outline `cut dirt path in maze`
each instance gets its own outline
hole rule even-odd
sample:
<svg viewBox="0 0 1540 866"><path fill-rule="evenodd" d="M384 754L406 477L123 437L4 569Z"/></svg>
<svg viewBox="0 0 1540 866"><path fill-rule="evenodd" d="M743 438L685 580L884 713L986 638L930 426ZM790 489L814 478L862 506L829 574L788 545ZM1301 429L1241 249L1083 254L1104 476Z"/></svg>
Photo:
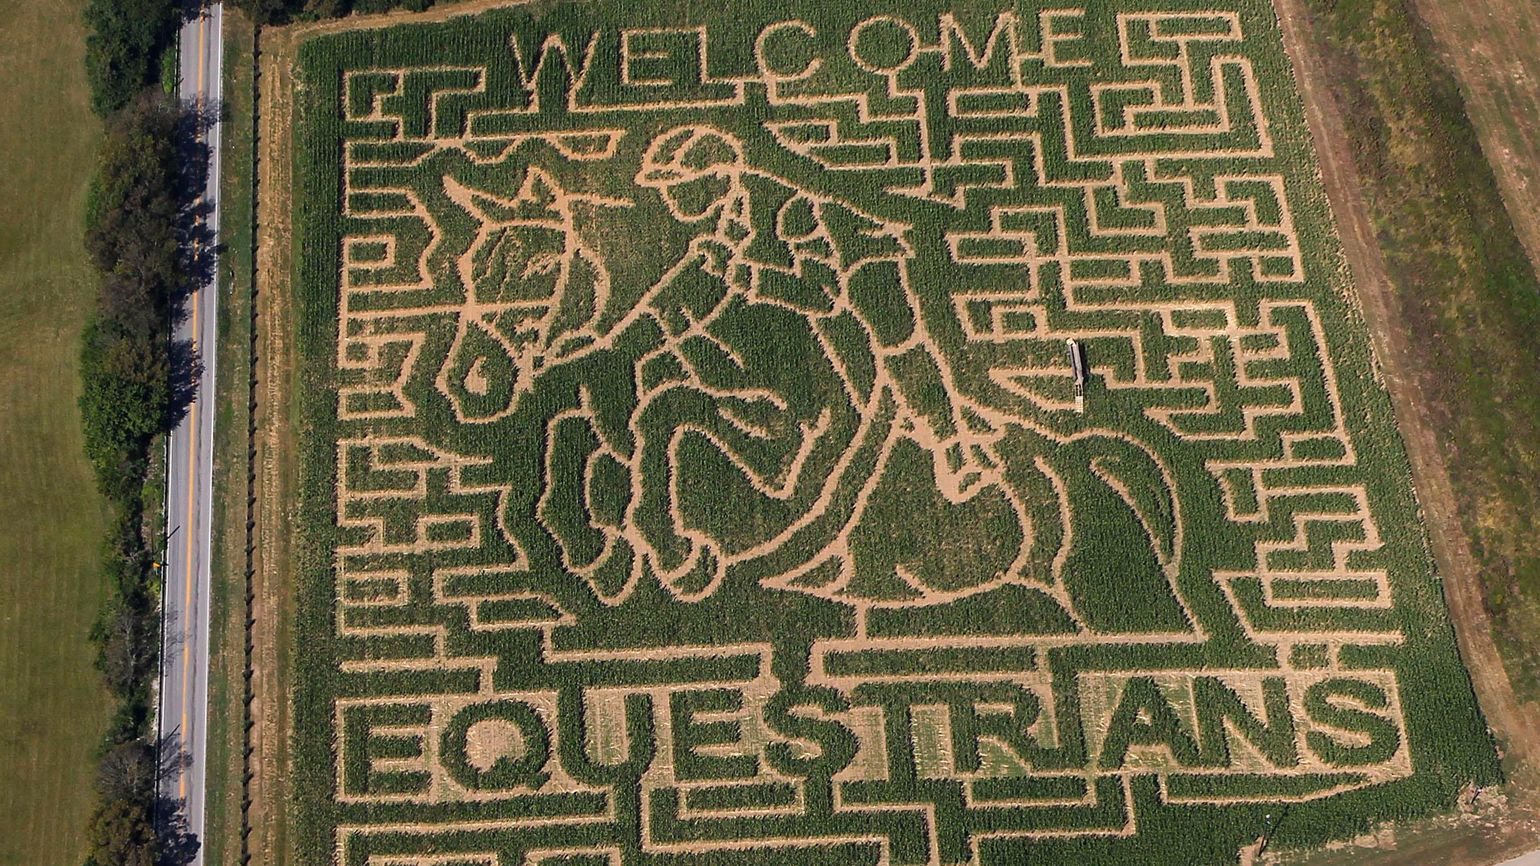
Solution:
<svg viewBox="0 0 1540 866"><path fill-rule="evenodd" d="M852 146L881 149L886 138L860 139L862 126L854 122L841 127L813 98L801 104L790 90L782 93L789 79L757 53L761 42L754 42L760 79L752 75L721 84L743 99L746 87L780 113L781 121L768 120L762 128L775 138L760 143L762 161L748 162L741 139L726 131L664 124L627 144L615 176L642 188L625 204L601 200L595 185L584 206L636 209L651 216L649 226L685 252L660 243L667 256L656 263L662 277L642 271L631 281L645 291L614 320L592 313L577 326L578 340L549 344L529 364L561 388L568 373L550 374L568 363L580 405L568 406L565 397L527 404L529 419L518 417L509 401L489 409L476 402L499 388L512 392L511 401L534 381L506 371L523 369L514 344L531 311L529 298L503 295L503 276L482 288L477 250L493 248L509 236L554 238L560 252L540 253L567 281L571 272L603 270L598 247L587 246L570 214L576 173L549 175L530 164L523 175L495 175L517 163L516 150L531 142L571 161L614 159L614 144L628 125L610 117L580 128L590 134L612 135L612 146L604 154L572 148L571 130L511 125L515 135L476 133L478 120L516 121L521 111L495 100L469 111L459 130L441 134L434 113L438 110L437 91L453 111L454 100L485 94L494 67L478 67L476 58L448 53L430 65L401 67L383 59L358 71L345 66L333 77L301 78L313 89L294 100L290 77L298 43L311 34L378 26L379 18L289 29L264 42L263 244L260 259L268 325L292 333L284 316L310 313L273 309L272 305L291 291L329 304L334 291L339 305L336 322L304 322L300 328L336 328L335 357L308 357L305 362L336 369L337 385L316 395L323 401L336 400L335 411L319 414L318 426L336 430L336 463L305 471L336 471L333 522L340 533L331 552L279 549L264 552L264 586L269 591L259 602L275 622L281 616L287 581L276 579L287 560L335 583L318 598L325 605L336 604L336 619L325 626L325 637L348 641L346 651L321 652L310 664L324 664L323 677L377 676L373 693L343 698L321 686L308 685L310 702L325 697L339 745L336 760L338 804L495 800L507 791L480 789L460 776L474 779L517 745L497 726L477 728L463 748L474 752L466 769L439 768L437 746L451 741L462 711L479 705L519 705L551 722L564 711L549 684L524 692L509 691L523 678L564 677L562 700L608 689L618 699L621 686L592 679L583 666L595 669L614 662L637 664L660 658L679 667L704 665L712 655L753 661L750 674L624 685L659 707L693 684L737 691L750 708L734 712L752 718L774 691L772 643L758 635L724 640L688 636L715 632L686 632L664 647L651 636L614 646L604 642L587 647L577 614L598 623L608 610L628 601L638 580L653 581L635 605L623 614L649 609L666 591L673 603L706 602L724 584L725 567L747 562L729 598L756 598L743 588L756 582L765 590L789 590L854 608L850 624L821 635L812 650L812 669L791 679L817 685L832 683L830 694L854 690L866 681L893 682L940 677L1010 688L1031 706L1050 706L1037 660L1003 672L996 667L967 668L967 661L957 671L922 654L954 650L949 642L977 651L969 659L1002 650L1040 654L1086 649L1102 652L1108 667L1073 672L1072 677L1086 676L1091 693L1087 730L1094 744L1111 740L1108 712L1134 692L1134 679L1161 701L1174 700L1184 708L1198 704L1196 686L1188 687L1189 678L1206 680L1249 707L1279 697L1289 717L1309 718L1312 692L1328 678L1352 676L1383 707L1394 749L1356 766L1318 752L1275 765L1258 756L1256 767L1300 778L1299 788L1267 789L1271 800L1298 802L1413 775L1410 742L1401 730L1406 723L1395 672L1378 659L1388 658L1387 647L1414 643L1416 630L1404 630L1388 616L1395 606L1390 567L1404 562L1377 554L1417 544L1409 507L1386 513L1372 511L1366 468L1376 464L1370 450L1357 447L1389 429L1383 413L1366 429L1367 421L1348 421L1357 407L1342 405L1342 381L1366 380L1368 367L1334 339L1353 321L1330 293L1313 294L1317 285L1340 284L1337 260L1320 257L1320 218L1311 215L1307 252L1296 229L1287 185L1293 178L1269 160L1297 153L1304 134L1292 116L1289 135L1276 140L1261 110L1266 86L1276 86L1254 75L1249 55L1188 53L1188 42L1241 40L1238 14L1170 24L1176 34L1192 28L1188 36L1159 38L1180 45L1157 45L1158 16L1118 12L1119 46L1102 59L1112 73L1134 78L1121 89L1094 86L1073 103L1067 86L1056 77L1079 62L1055 56L1057 42L1032 55L1046 81L976 88L948 104L959 129L951 156L904 157L910 132L892 134L886 162L839 163ZM805 456L799 437L817 439L829 412L826 404L813 402L805 415L791 416L770 387L746 377L727 385L708 385L698 368L689 365L679 345L687 340L711 341L743 371L753 347L720 341L710 326L723 307L677 310L652 299L665 296L675 272L698 271L693 278L745 306L760 304L755 316L768 309L798 310L809 322L823 318L870 326L870 332L853 329L845 347L865 347L872 355L871 382L863 385L830 354L831 367L845 384L829 390L841 399L866 389L872 402L835 408L859 419L859 430L866 430L869 420L878 464L901 439L907 449L937 458L923 473L951 504L966 502L979 487L1002 486L1004 475L987 471L1000 461L990 450L995 431L1012 427L1017 468L1035 463L1042 480L1020 481L1051 513L1032 513L1033 525L1063 527L1058 533L1045 533L1052 556L1034 558L1030 575L1025 553L1004 559L998 571L979 570L983 580L1008 579L1037 592L1034 583L1049 588L1043 607L1063 613L1065 628L1015 624L977 633L965 629L960 641L950 641L915 627L886 625L890 632L869 631L869 616L920 604L960 601L965 593L994 589L983 583L961 589L927 586L903 573L903 565L869 559L875 569L892 568L909 588L888 580L875 595L848 598L839 595L851 577L837 579L813 571L836 558L852 571L854 522L879 484L882 470L873 470L853 503L856 516L836 515L834 541L794 539L803 547L781 555L801 524L788 531L771 521L743 521L762 535L711 535L714 524L690 523L671 487L667 496L648 503L644 497L662 489L666 474L649 476L643 450L650 428L642 427L650 396L639 383L640 399L628 406L629 394L609 397L611 418L629 416L623 426L636 434L628 440L592 420L599 416L587 403L593 380L575 377L595 370L643 383L647 358L678 356L679 369L661 368L681 388L722 400L724 397L763 403L785 416L772 418L787 430L776 433L750 411L694 422L712 426L695 430L747 479L748 493L772 500L795 485ZM1091 513L1107 504L1125 511L1139 556L1147 556L1161 597L1170 596L1175 622L1152 618L1148 627L1128 627L1109 618L1093 624L1089 613L1107 599L1061 582L1061 569L1077 535L1092 536L1093 526L1077 523L1081 506L1072 506L1072 496L1098 490ZM342 260L308 259L301 273L339 269L334 284L325 279L290 288L291 226L288 163L295 100L319 106L318 112L329 119L334 110L340 117L342 208L335 216ZM1051 130L1076 129L1071 119L1091 120L1087 136L1101 141L1134 135L1140 125L1166 123L1173 116L1177 138L1147 145L1151 152L1183 160L1235 159L1263 162L1201 169L1196 179L1162 165L1132 142L1133 153L1076 156L1106 171L1081 184L1044 176L1044 168L1013 152L1009 157L962 146L987 139L1025 141L1041 131L1024 131L1018 125L1024 114L1053 117ZM262 529L275 538L289 530L293 515L284 504L298 472L287 392L303 384L293 366L301 355L318 351L304 339L293 344L282 333L266 335L262 393L267 401L260 475L264 501ZM1001 195L1002 203L990 213L969 213L972 220L916 253L904 236L909 227L882 217L884 204L862 204L859 195L841 199L838 183L832 191L798 184L796 172L814 163L833 176L911 170L924 181L897 190L937 207L966 210L973 201L964 192L975 189L977 202ZM903 289L893 295L909 299L907 262L925 254L960 273L979 276L930 307L943 313L927 313L916 299L906 314L919 323L910 337L876 337L878 318L867 320L848 298L848 285L858 266L893 269L889 283ZM265 807L275 813L287 808L279 776L286 772L326 772L319 759L314 767L285 767L282 709L289 703L284 684L276 676L278 636L269 632L259 650L258 774L264 776L254 787ZM627 481L615 487L629 494L620 518L603 517L590 506L595 485L585 476L582 484L562 489L577 517L551 517L546 513L558 463L551 456L559 435L553 430L571 420L590 429L582 464L588 473L602 458L623 467ZM1211 504L1223 497L1223 515L1214 518L1246 554L1189 580L1187 586L1211 579L1195 590L1204 599L1201 613L1178 583L1183 553L1183 508L1177 489L1209 491L1202 495ZM1125 746L1099 776L1095 768L1069 767L1063 780L1079 784L1082 795L1116 812L1115 823L1094 831L1109 836L1135 835L1130 784L1135 775L1181 770L1173 757L1135 752L1133 765L1124 771ZM1100 340L1108 359L1125 352L1130 361L1097 369L1106 407L1146 398L1137 416L1073 419L1066 366L1061 355L1065 337ZM801 830L724 830L721 850L767 842L786 843L796 838L822 843L864 838L834 822L826 826L816 822L845 820L846 806L824 803L816 806L800 794L793 817L809 822ZM1059 187L1069 204L1057 206L1089 234L1118 239L1109 251L1004 227L1005 218L1045 209L1029 196L1048 187ZM668 535L634 520L643 510L668 516L677 535L740 559L711 572L698 584L682 570L676 582L665 557L675 555ZM574 560L564 534L603 530L607 545L620 541L636 552L628 582L604 583L609 577L592 578L582 570L609 559L608 551L591 560ZM772 278L790 280L817 265L830 273L831 312L815 305L797 308L792 297L755 295ZM902 391L887 356L899 357L898 349L930 356L932 366L919 371L936 379L941 397L922 410L923 401ZM679 211L672 187L705 180L719 204L721 224L702 235L676 226L695 220L695 211ZM1188 661L1210 631L1230 630L1261 650L1234 667ZM956 386L948 352L926 324L931 316L946 316L947 301L956 304L956 326L947 325L948 343L956 353L977 352L988 375L974 370L971 393ZM499 440L456 437L459 426L507 421L500 430L528 442L528 437L546 437L543 459L528 459L491 445ZM370 832L409 830L419 834L436 832L406 812L371 827L375 819L356 808L351 814L363 815L328 828L337 838L366 840ZM428 745L371 762L367 723L377 704L395 714L379 723L386 736L399 735ZM435 694L390 694L408 676L433 672L474 674L475 688L444 686ZM1188 788L1177 789L1171 802L1255 802L1244 790L1187 779ZM680 783L701 780L674 776L672 766L660 763L646 777L647 800L698 790ZM1077 834L1074 825L1059 826L1057 812L1035 816L1010 832L1017 838ZM451 364L469 321L490 348L450 379ZM370 772L405 772L427 761L421 792L411 787L422 781L400 777L406 789L376 793L369 788ZM867 666L848 676L824 667L818 652L843 652L849 659L872 653ZM632 339L662 340L662 348L642 342L640 361L612 348L622 327L642 321ZM437 267L429 276L430 248L453 231L463 233L453 242L456 266ZM784 249L797 270L749 256L750 238L766 237L766 245ZM796 495L807 500L806 514L821 515L834 501L832 488L811 485ZM663 159L661 146L702 141L704 156L696 163ZM520 639L517 652L493 642L487 631L537 629L540 644ZM1136 441L1141 431L1180 455L1182 478L1157 454ZM738 440L766 441L790 432L771 449L772 471L759 471L758 456ZM893 108L895 128L929 130L926 112ZM764 201L783 201L768 229L751 219L753 194ZM681 427L660 427L654 442L669 441L663 463L676 468ZM500 498L525 490L546 491L525 511L502 510ZM863 254L846 260L828 250L839 250L846 236L834 234L834 225L846 232L860 231ZM429 17L414 20L444 20L505 3L474 3L442 8ZM1107 195L1123 221L1096 225L1095 195ZM848 781L854 791L877 777L859 764L840 775L838 793ZM1146 644L1169 645L1156 671L1130 651ZM1031 531L1020 502L1026 495L1009 500L1006 515L1025 538ZM903 808L924 810L902 778L887 780ZM776 173L775 159L763 156L773 145L795 154L798 168ZM813 327L789 314L773 321L791 321L777 332L784 342ZM545 604L546 619L514 619L511 610L519 604ZM941 13L941 42L923 49L941 57L950 47L949 13ZM1015 93L1030 112L997 110L989 99ZM892 658L933 666L919 675L885 668ZM749 798L736 807L717 808L728 815L750 813L758 795L743 790L734 796ZM608 275L590 276L586 290L601 299L609 294ZM890 709L872 705L849 711L849 720L879 718ZM1136 318L1170 343L1143 343L1143 332L1127 325ZM853 446L837 441L818 460L858 454ZM867 109L863 90L834 92L837 99ZM1261 300L1237 300L1226 290L1243 291L1239 287L1260 285ZM429 88L427 107L420 112L408 96L416 85ZM925 814L925 827L957 836L960 826L940 827L933 809ZM436 169L450 163L466 176L442 184ZM344 772L343 763L362 759L364 784ZM1063 13L1056 12L1035 23L1050 37ZM658 743L674 742L667 716L659 716ZM982 67L994 49L968 49L973 67ZM1045 294L1066 313L1059 319L1037 306ZM660 835L657 851L685 851L679 840ZM854 29L844 49L858 66L862 62ZM432 171L399 175L436 152ZM318 568L298 561L334 553L333 566ZM1166 87L1138 77L1155 67L1169 79ZM1011 355L997 345L1037 346L1037 354ZM1306 284L1305 258L1321 273L1319 284ZM954 774L979 773L979 768L958 770L950 754L940 764ZM1404 551L1417 562L1411 568L1426 573L1425 552ZM887 76L890 93L897 93L899 72L870 69ZM772 25L782 33L806 33L798 23ZM989 393L1001 403L975 406L970 400ZM918 103L934 94L919 88L905 93ZM570 728L556 737L573 757ZM1130 49L1130 33L1142 33L1149 43ZM1347 765L1362 768L1359 773L1337 773L1335 781L1321 781ZM541 341L554 340L544 319L537 329ZM1209 92L1194 96L1194 81L1209 81ZM994 318L978 318L966 303L976 303ZM1054 737L1047 715L1036 736ZM798 214L807 228L782 232ZM788 780L767 772L766 781L788 788ZM1074 149L1061 131L1050 144ZM398 646L401 650L371 655L370 647ZM614 112L637 110L617 102L602 108ZM558 627L577 626L563 633L562 647L552 637ZM701 57L706 57L706 28L699 28ZM645 103L649 111L677 110L680 107ZM523 270L523 277L551 273L548 268ZM938 427L923 427L921 417L935 415ZM1213 64L1195 79L1193 63ZM1084 458L1086 466L1045 460ZM546 60L524 73L533 82ZM582 86L584 72L573 77L572 95ZM347 728L347 719L364 719L365 728ZM1012 172L1037 178L1018 186ZM1275 653L1273 667L1259 661L1262 654ZM838 481L840 468L816 477ZM1091 440L1083 454L1072 449L1080 440ZM902 736L894 749L917 748ZM366 89L354 99L355 74ZM901 419L891 434L877 426ZM410 229L388 228L387 223L414 223ZM994 240L993 253L973 245ZM957 468L944 464L958 448ZM968 269L1022 268L1009 273ZM518 249L536 249L534 240L520 242ZM1441 611L1419 611L1412 616L1441 616ZM716 122L727 123L740 118L724 113ZM766 556L767 566L750 561L749 556ZM995 808L966 800L964 808ZM589 793L608 797L607 784ZM272 849L281 839L270 839L261 847ZM459 293L442 291L444 285L459 286ZM560 41L546 38L542 52ZM401 156L424 147L421 157ZM688 622L689 612L669 612ZM456 226L479 225L471 234ZM906 68L910 61L897 61L892 69ZM683 562L693 571L693 552ZM588 579L591 594L576 582ZM318 227L319 240L332 228ZM1276 46L1268 54L1278 66ZM1319 196L1308 206L1319 212ZM540 798L542 781L531 789ZM1112 664L1114 653L1128 660ZM322 736L308 729L300 737ZM1195 146L1211 139L1222 144Z"/></svg>

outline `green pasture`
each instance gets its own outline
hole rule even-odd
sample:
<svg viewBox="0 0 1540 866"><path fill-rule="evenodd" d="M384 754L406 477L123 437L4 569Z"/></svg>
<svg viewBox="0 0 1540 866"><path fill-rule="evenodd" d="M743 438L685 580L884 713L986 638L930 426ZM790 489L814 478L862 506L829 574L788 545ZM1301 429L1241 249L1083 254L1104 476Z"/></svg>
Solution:
<svg viewBox="0 0 1540 866"><path fill-rule="evenodd" d="M81 441L76 405L78 337L96 290L81 240L87 186L93 167L98 125L89 111L81 57L80 3L57 4L23 0L0 9L0 25L9 46L0 58L0 148L13 168L0 179L0 407L0 520L7 528L0 545L0 723L0 863L74 865L84 853L83 833L92 807L94 755L109 705L92 662L94 647L86 637L101 602L100 549L105 515Z"/></svg>

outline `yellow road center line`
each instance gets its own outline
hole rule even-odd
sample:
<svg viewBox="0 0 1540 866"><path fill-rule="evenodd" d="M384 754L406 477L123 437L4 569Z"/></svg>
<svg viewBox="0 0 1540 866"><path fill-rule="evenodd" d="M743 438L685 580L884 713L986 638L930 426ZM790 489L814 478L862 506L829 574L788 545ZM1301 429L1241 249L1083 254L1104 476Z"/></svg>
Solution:
<svg viewBox="0 0 1540 866"><path fill-rule="evenodd" d="M185 550L184 637L182 649L181 695L182 699L180 731L185 745L187 741L190 702L188 692L190 649L194 616L191 615L195 572L192 566L194 510L196 483L196 459L198 451L197 424L197 393L195 389L188 407L189 418L188 467L185 531L184 536ZM205 56L206 18L200 17L198 31L198 58L196 94L201 98L205 81ZM196 349L200 332L200 288L192 293L191 347ZM178 762L178 795L182 800L186 798L187 782L185 765ZM193 257L195 262L199 245L195 240Z"/></svg>
<svg viewBox="0 0 1540 866"><path fill-rule="evenodd" d="M184 630L181 685L182 706L181 711L181 729L184 742L187 735L189 710L187 689L189 676L189 660L192 620L191 612L193 584L195 577L192 565L193 545L193 534L192 530L196 484L195 473L197 449L197 422L196 397L189 405L189 427L188 473L184 540L185 544L184 563L185 567ZM179 797L186 797L185 769L178 763ZM193 296L193 327L196 332L199 315L198 296Z"/></svg>

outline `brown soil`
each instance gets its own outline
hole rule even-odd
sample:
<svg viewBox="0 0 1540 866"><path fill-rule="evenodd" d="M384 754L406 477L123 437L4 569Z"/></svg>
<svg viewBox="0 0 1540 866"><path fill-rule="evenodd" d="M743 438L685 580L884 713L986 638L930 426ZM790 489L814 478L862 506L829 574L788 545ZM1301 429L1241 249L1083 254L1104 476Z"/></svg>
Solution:
<svg viewBox="0 0 1540 866"><path fill-rule="evenodd" d="M1443 49L1442 57L1458 79L1467 110L1499 184L1512 221L1533 262L1540 268L1540 23L1533 0L1466 0L1462 2L1415 0L1416 10Z"/></svg>
<svg viewBox="0 0 1540 866"><path fill-rule="evenodd" d="M1492 636L1492 625L1484 607L1477 563L1455 510L1457 504L1440 440L1418 407L1427 404L1420 381L1410 372L1419 368L1411 332L1400 326L1404 320L1397 294L1389 278L1363 194L1349 141L1330 83L1334 76L1310 39L1312 23L1300 0L1274 0L1316 147L1324 181L1383 378L1397 407L1397 421L1409 451L1415 484L1463 658L1469 670L1486 719L1503 746L1510 779L1532 799L1540 776L1540 719L1533 708L1518 701ZM1533 845L1532 830L1514 843Z"/></svg>
<svg viewBox="0 0 1540 866"><path fill-rule="evenodd" d="M276 39L281 39L290 51L305 39L318 34L377 28L397 22L428 23L476 14L490 9L520 5L531 0L442 0L426 11L416 12L401 10L371 14L354 14L343 18L296 24L281 28L264 28L264 34L270 37L275 33L282 34Z"/></svg>

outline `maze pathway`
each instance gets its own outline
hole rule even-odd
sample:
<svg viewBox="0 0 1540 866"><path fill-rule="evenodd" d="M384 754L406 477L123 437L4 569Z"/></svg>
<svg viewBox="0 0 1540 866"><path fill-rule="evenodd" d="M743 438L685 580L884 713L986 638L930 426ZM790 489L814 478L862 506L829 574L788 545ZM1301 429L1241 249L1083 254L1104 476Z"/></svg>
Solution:
<svg viewBox="0 0 1540 866"><path fill-rule="evenodd" d="M905 9L906 13L694 10L699 19L661 24L627 4L601 2L541 19L516 8L424 27L321 36L300 55L302 276L309 355L331 385L306 396L315 434L330 437L312 461L336 529L312 596L328 614L309 671L330 732L332 775L323 821L337 861L350 864L618 864L674 862L1009 863L1028 845L1133 858L1232 810L1211 850L1233 852L1269 830L1257 816L1280 804L1352 825L1407 791L1414 800L1474 772L1419 738L1428 712L1479 730L1417 523L1404 463L1351 301L1271 10L1259 1ZM1086 355L1082 400L1064 346L1073 339Z"/></svg>

